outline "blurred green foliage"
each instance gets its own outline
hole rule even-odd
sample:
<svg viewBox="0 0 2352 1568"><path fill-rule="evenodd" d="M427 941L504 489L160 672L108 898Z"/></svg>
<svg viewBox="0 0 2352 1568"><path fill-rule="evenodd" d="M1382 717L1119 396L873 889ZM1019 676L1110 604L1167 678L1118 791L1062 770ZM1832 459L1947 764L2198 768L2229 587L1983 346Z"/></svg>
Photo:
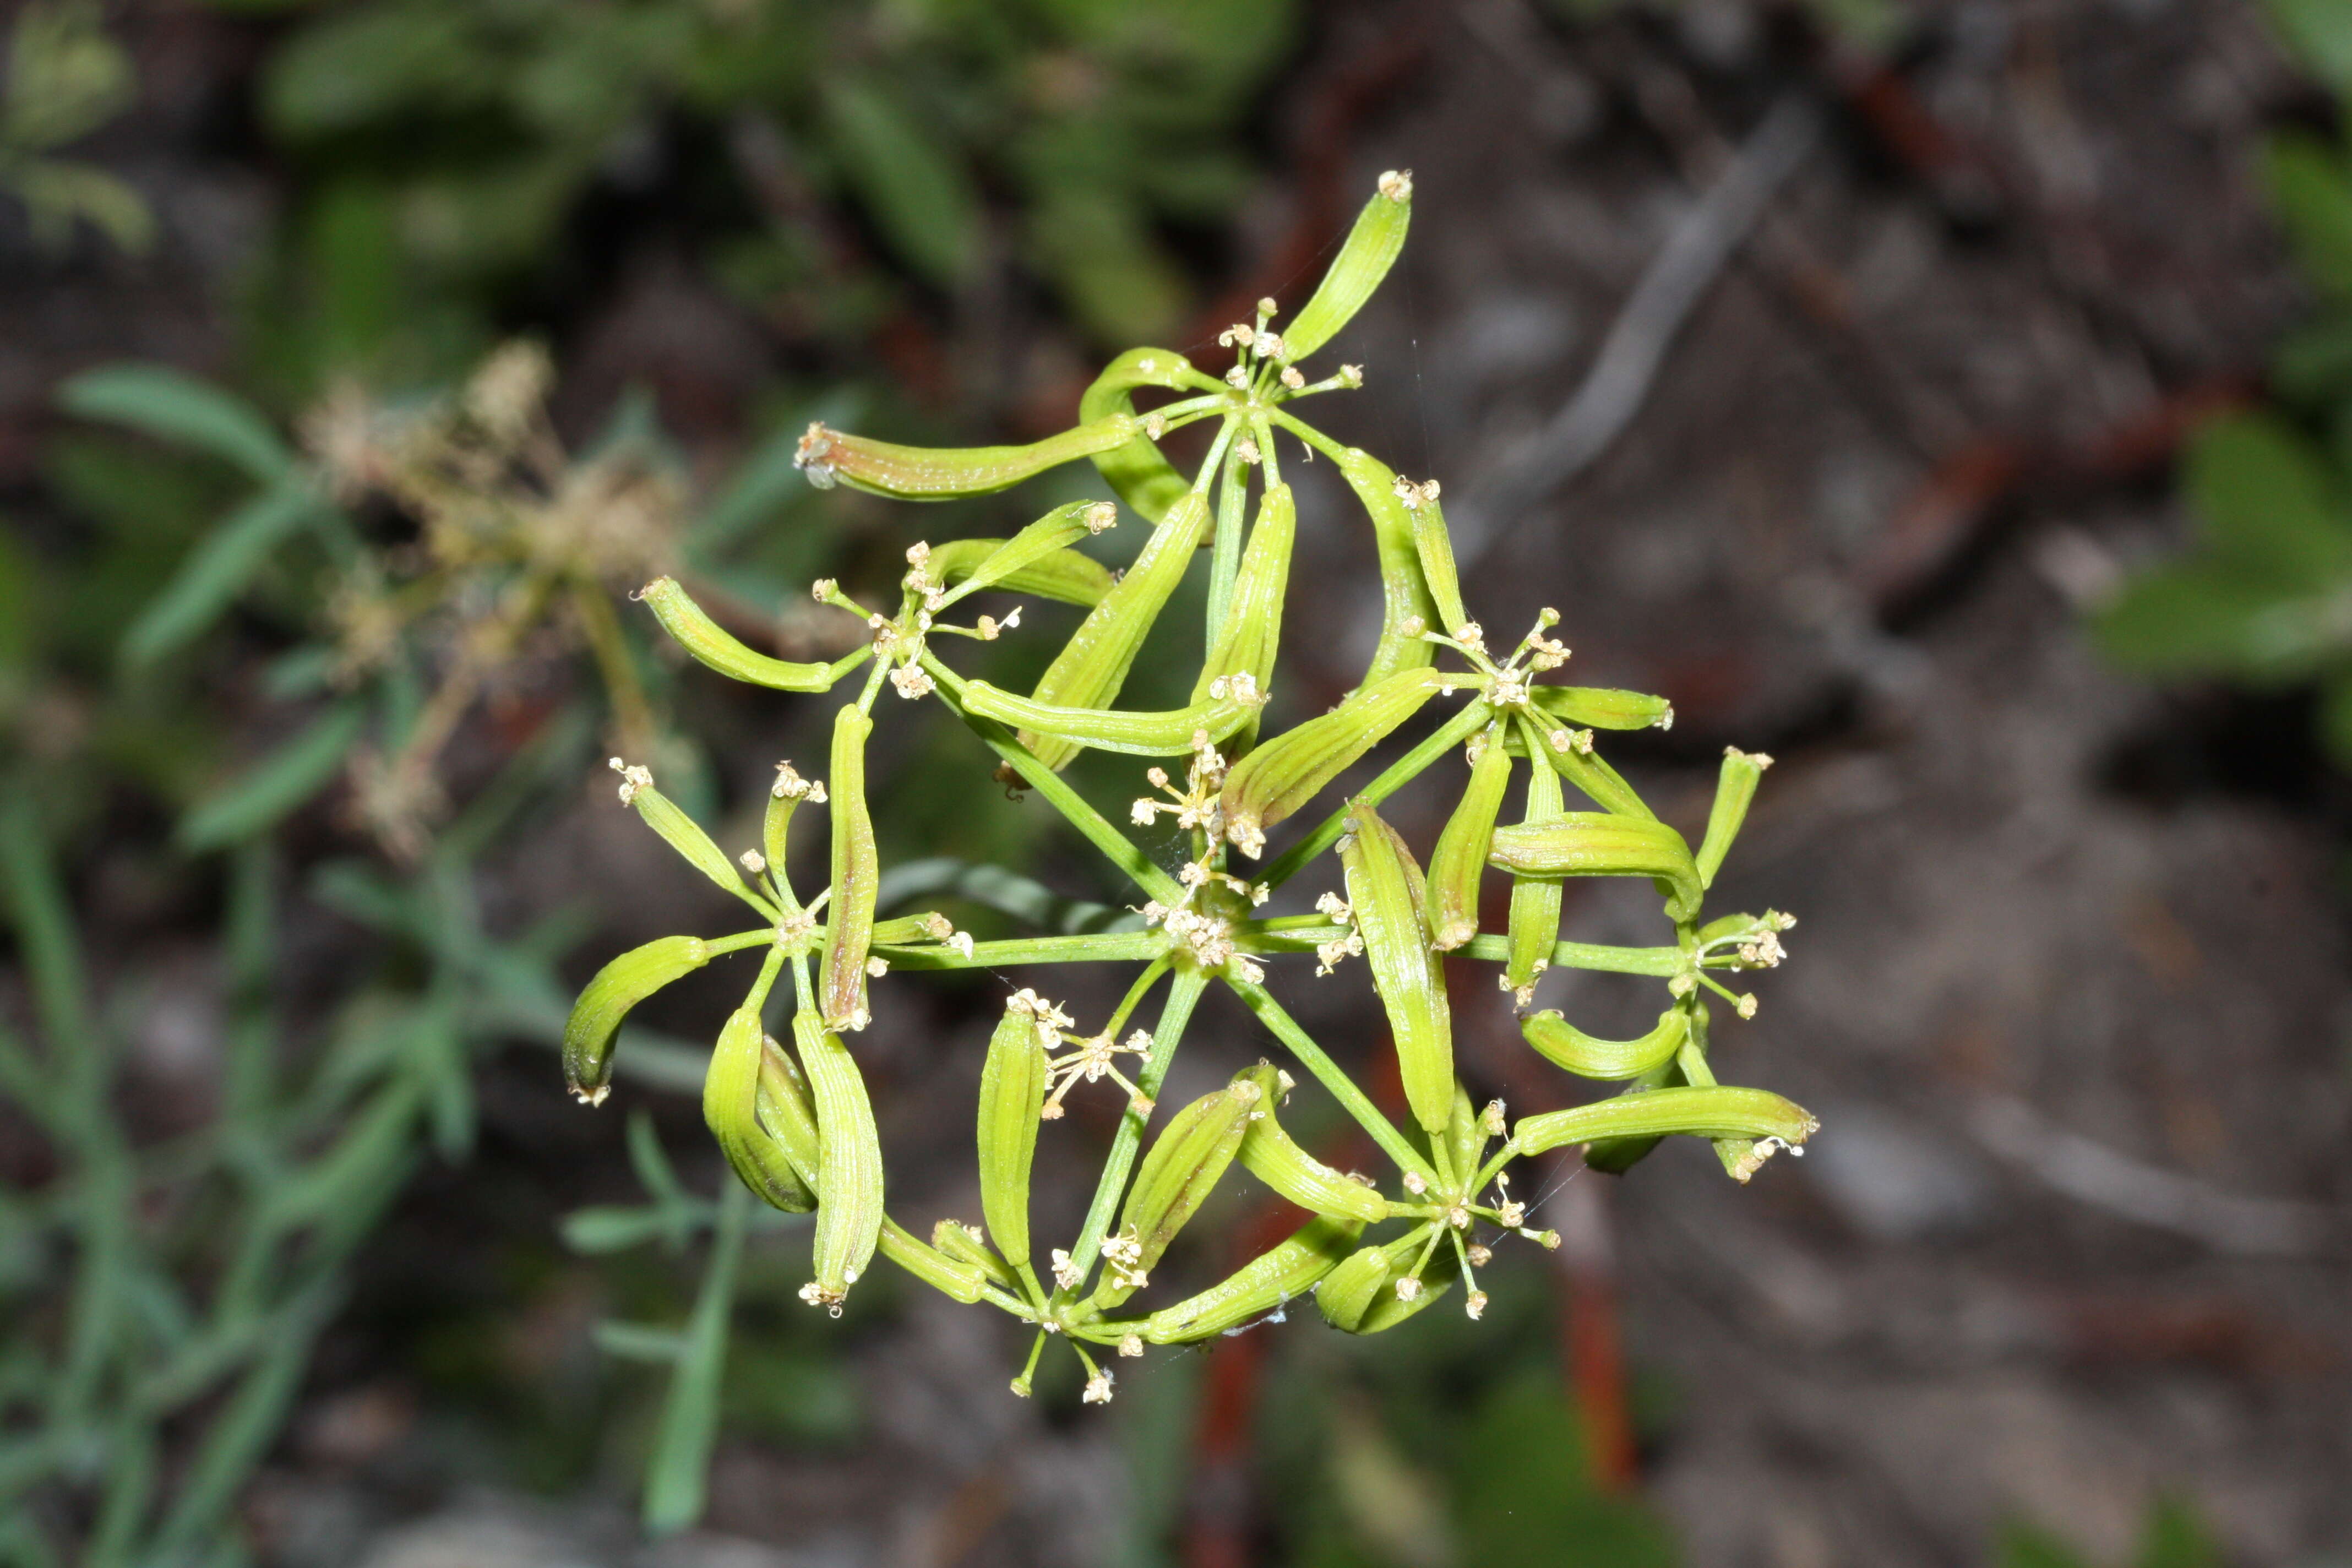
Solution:
<svg viewBox="0 0 2352 1568"><path fill-rule="evenodd" d="M2264 161L2273 204L2318 309L2279 344L2271 372L2272 405L2221 417L2197 434L2182 464L2180 488L2198 531L2189 552L2137 575L2096 618L2102 647L2123 664L2157 675L2218 677L2259 689L2318 684L2320 740L2338 766L2352 771L2352 119L2328 137L2291 130L2271 138ZM2339 118L2352 103L2352 6L2342 0L2269 0L2271 20L2291 53L2336 100Z"/></svg>
<svg viewBox="0 0 2352 1568"><path fill-rule="evenodd" d="M2165 1497L2151 1504L2137 1550L2129 1560L2130 1568L2222 1568L2222 1553L2195 1510L2179 1498ZM2013 1524L2003 1532L1995 1559L1996 1568L2093 1568L2092 1561L2058 1536L2032 1525Z"/></svg>
<svg viewBox="0 0 2352 1568"><path fill-rule="evenodd" d="M143 251L153 237L153 216L144 200L124 181L90 163L53 156L55 151L83 139L128 108L137 90L130 56L103 32L96 0L30 0L16 12L0 108L0 187L24 205L36 237L54 251L69 244L77 223L88 222L125 251Z"/></svg>
<svg viewBox="0 0 2352 1568"><path fill-rule="evenodd" d="M599 259L577 255L590 195L639 187L664 157L692 163L674 175L723 273L749 300L816 342L855 342L900 305L908 283L951 296L974 285L998 257L1012 257L1048 285L1077 323L1105 340L1164 334L1189 303L1185 273L1164 242L1164 226L1218 227L1250 179L1238 134L1250 104L1291 43L1297 7L1287 0L362 0L302 18L264 71L260 115L304 174L298 217L260 301L261 345L278 384L299 393L330 371L371 367L397 378L446 373L487 344L491 319L519 295L560 289Z"/></svg>

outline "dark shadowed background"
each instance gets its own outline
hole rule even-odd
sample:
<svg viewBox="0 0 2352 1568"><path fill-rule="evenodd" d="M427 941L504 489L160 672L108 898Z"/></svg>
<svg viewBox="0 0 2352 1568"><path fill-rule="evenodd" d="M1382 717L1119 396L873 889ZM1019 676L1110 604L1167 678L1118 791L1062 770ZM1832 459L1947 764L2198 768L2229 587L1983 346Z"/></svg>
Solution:
<svg viewBox="0 0 2352 1568"><path fill-rule="evenodd" d="M2352 89L2352 5L2178 0L1612 4L1610 0L353 0L16 5L0 131L0 759L10 891L0 1002L0 1562L399 1567L1690 1563L1695 1568L2352 1564L2345 773L2352 751L2352 206L2336 92ZM563 1095L547 1011L622 945L721 919L719 900L612 801L605 742L659 759L683 799L745 840L776 758L821 759L827 704L730 685L665 655L618 589L683 559L745 634L799 658L829 647L801 592L814 575L880 590L913 541L1003 531L1092 483L1087 471L946 510L807 490L785 465L810 419L910 441L1028 441L1066 426L1101 359L1153 342L1223 367L1213 335L1266 293L1296 309L1381 171L1412 170L1412 243L1336 351L1367 374L1329 429L1444 486L1472 610L1498 631L1557 605L1577 680L1665 694L1676 719L1612 753L1669 821L1696 833L1727 744L1777 758L1722 882L1723 906L1799 915L1755 1021L1719 1029L1718 1071L1803 1102L1824 1131L1741 1188L1694 1142L1612 1178L1561 1165L1538 1189L1563 1247L1498 1258L1485 1323L1439 1311L1349 1343L1313 1315L1129 1365L1108 1410L1053 1379L1019 1402L1014 1326L879 1275L837 1323L801 1307L804 1234L755 1231L734 1286L700 1523L647 1535L637 1522L669 1387L661 1345L599 1324L681 1325L710 1279L705 1215L620 1232L674 1164L673 1219L729 1179L677 1079L627 1078L594 1115ZM544 350L556 454L500 452L501 517L596 543L545 611L515 612L478 561L430 557L417 486L334 447L373 410L416 409L513 342ZM904 1219L975 1215L971 1097L1001 984L898 978L860 1043ZM900 725L874 763L884 857L1008 864L1069 899L1121 902L1121 889L953 730ZM1304 716L1349 687L1377 630L1378 574L1329 466L1291 466L1301 521L1278 705ZM1470 1088L1530 1110L1587 1098L1521 1045L1505 996L1465 969L1455 1024ZM1368 1079L1385 1040L1369 987L1299 977L1285 994ZM1107 1099L1048 1140L1040 1216L1066 1228L1110 1127ZM1542 995L1600 1035L1639 1033L1654 982L1563 973ZM1207 1011L1171 1091L1199 1093L1272 1047L1233 1005ZM1178 1268L1206 1279L1280 1217L1255 1187L1223 1196ZM1570 890L1569 939L1656 942L1647 892L1601 883ZM733 975L665 994L646 1017L677 1051L731 1006ZM1432 778L1391 818L1424 850L1451 806ZM1072 775L1116 812L1133 770L1091 756ZM440 701L447 733L412 756L386 740ZM1146 663L1129 700L1179 701L1189 675ZM238 1246L274 1200L291 1206L242 1277Z"/></svg>

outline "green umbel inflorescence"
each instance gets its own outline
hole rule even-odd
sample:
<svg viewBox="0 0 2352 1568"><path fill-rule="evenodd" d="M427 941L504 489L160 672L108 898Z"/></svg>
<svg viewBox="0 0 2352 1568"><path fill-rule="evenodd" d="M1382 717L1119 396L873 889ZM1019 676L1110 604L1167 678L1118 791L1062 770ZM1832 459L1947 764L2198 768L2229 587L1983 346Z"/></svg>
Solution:
<svg viewBox="0 0 2352 1568"><path fill-rule="evenodd" d="M1312 384L1295 363L1360 308L1400 252L1410 219L1410 175L1388 174L1288 338L1273 328L1274 301L1223 335L1237 363L1217 378L1164 349L1136 349L1114 363L1082 404L1087 424L1034 446L955 451L896 447L813 426L800 450L809 479L918 501L997 490L1058 463L1087 457L1151 532L1116 580L1071 545L1118 522L1112 501L1066 504L1013 537L915 546L895 614L871 612L824 581L814 597L866 623L871 645L835 665L786 665L736 644L667 578L642 596L689 654L729 678L786 691L821 692L868 664L858 695L836 713L828 784L780 768L762 847L733 861L623 759L621 795L700 870L761 914L760 930L656 942L614 961L583 994L570 1037L573 1089L594 1102L621 1014L650 992L729 951L765 950L754 992L720 1030L705 1104L719 1143L751 1191L783 1209L817 1208L810 1302L836 1311L877 1250L960 1300L989 1303L1069 1342L1087 1364L1088 1402L1109 1399L1112 1377L1086 1350L1205 1340L1313 1292L1328 1322L1363 1334L1401 1323L1460 1281L1470 1317L1486 1305L1474 1273L1505 1233L1554 1245L1508 1188L1511 1162L1574 1142L1593 1164L1621 1170L1668 1132L1708 1138L1738 1180L1815 1129L1805 1110L1765 1090L1717 1085L1708 1063L1709 990L1753 1013L1717 975L1778 964L1785 914L1702 919L1702 903L1769 758L1732 752L1698 852L1593 751L1593 731L1671 723L1662 699L1544 682L1567 659L1551 611L1505 657L1466 612L1434 480L1413 482L1298 419L1297 399L1362 384L1354 365ZM941 702L1135 882L1144 928L979 942L937 914L876 921L881 870L864 800L865 747L883 692ZM1140 972L1113 1015L1091 1031L1034 988L1011 995L988 1047L975 1121L984 1230L943 1221L925 1244L884 1214L885 1165L853 1041L872 1015L873 980L903 970L1057 963L1132 963ZM1385 602L1376 650L1356 690L1328 712L1272 735L1258 732L1277 670L1296 514L1278 468L1277 431L1333 459L1370 521ZM1155 1100L1199 997L1212 982L1227 984L1396 1166L1389 1185L1322 1163L1284 1131L1276 1112L1299 1081L1265 1064L1158 1120ZM1475 1110L1455 1073L1444 954L1493 963L1518 1007L1531 1058L1630 1087L1613 1099L1508 1122L1500 1101ZM1166 1248L1235 1163L1318 1218L1215 1286L1138 1316L1130 1306ZM1360 956L1391 1028L1410 1124L1395 1126L1273 996L1267 971L1287 962L1326 976ZM1029 1185L1036 1143L1076 1090L1108 1079L1127 1101L1087 1218L1069 1246L1032 1249ZM1075 602L1088 613L1027 695L958 674L937 650L943 635L997 638L1019 618L950 625L946 613L979 588ZM1149 712L1113 707L1150 629L1203 544L1212 546L1204 663L1185 708ZM1640 1040L1601 1040L1531 1002L1553 964L1649 975L1665 983L1664 1013ZM1138 827L1172 816L1191 851L1172 877L1058 776L1087 749L1183 759L1181 783L1156 764L1127 816ZM1589 875L1649 879L1674 939L1654 948L1604 948L1559 940L1562 880ZM1423 708L1461 703L1432 734L1261 868L1268 836ZM1426 872L1381 803L1461 745L1469 771ZM824 804L833 835L828 887L804 902L785 876L782 824L801 801ZM1258 917L1271 889L1332 849L1341 866L1311 916ZM1215 420L1211 453L1189 484L1159 451L1169 431ZM1490 871L1510 879L1508 931L1479 935L1482 883ZM790 975L790 1026L762 1023L772 985ZM1164 980L1166 996L1150 1028L1129 1021ZM1139 413L1139 390L1170 399Z"/></svg>

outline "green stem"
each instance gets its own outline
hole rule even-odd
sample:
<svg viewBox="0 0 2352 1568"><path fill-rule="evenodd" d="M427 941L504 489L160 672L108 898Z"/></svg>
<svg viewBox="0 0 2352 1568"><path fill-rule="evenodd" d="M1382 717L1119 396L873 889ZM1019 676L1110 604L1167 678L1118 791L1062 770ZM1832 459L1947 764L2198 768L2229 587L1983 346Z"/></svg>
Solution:
<svg viewBox="0 0 2352 1568"><path fill-rule="evenodd" d="M1493 710L1483 701L1474 701L1370 782L1354 797L1376 804L1387 798L1444 753L1493 720ZM1307 836L1278 858L1259 879L1271 886L1278 886L1337 841L1344 834L1349 805L1342 805Z"/></svg>
<svg viewBox="0 0 2352 1568"><path fill-rule="evenodd" d="M1227 984L1402 1170L1417 1173L1435 1185L1439 1174L1430 1163L1379 1110L1363 1092L1262 986L1227 977Z"/></svg>
<svg viewBox="0 0 2352 1568"><path fill-rule="evenodd" d="M957 949L941 946L908 946L876 945L872 951L897 969L914 971L947 971L1022 964L1163 960L1169 940L1160 931L1143 931L1016 939L974 943L972 956L967 959Z"/></svg>
<svg viewBox="0 0 2352 1568"><path fill-rule="evenodd" d="M1070 1256L1082 1282L1095 1262L1122 1196L1136 1159L1148 1115L1131 1105L1122 1114L1092 1202ZM1205 975L1190 968L1175 972L1153 1038L1152 1049L1138 1075L1137 1085L1148 1099L1156 1099L1190 1016L1208 983Z"/></svg>
<svg viewBox="0 0 2352 1568"><path fill-rule="evenodd" d="M999 722L969 713L957 698L963 681L927 650L922 658L923 668L940 682L940 697L969 728L1066 818L1072 826L1155 900L1172 905L1181 900L1184 889L1071 788L1067 783L1019 742L1013 731Z"/></svg>
<svg viewBox="0 0 2352 1568"><path fill-rule="evenodd" d="M1210 581L1207 598L1205 647L1213 652L1231 605L1241 560L1247 475L1238 453L1238 442L1227 447L1221 470Z"/></svg>

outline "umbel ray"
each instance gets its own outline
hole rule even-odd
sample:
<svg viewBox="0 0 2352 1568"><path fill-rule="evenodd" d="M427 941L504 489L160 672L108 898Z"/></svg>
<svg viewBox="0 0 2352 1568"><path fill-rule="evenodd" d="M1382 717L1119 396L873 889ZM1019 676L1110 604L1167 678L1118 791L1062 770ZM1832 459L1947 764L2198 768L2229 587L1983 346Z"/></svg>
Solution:
<svg viewBox="0 0 2352 1568"><path fill-rule="evenodd" d="M1595 734L1672 721L1660 698L1552 682L1568 656L1550 610L1506 654L1465 610L1435 479L1416 483L1300 419L1301 401L1363 384L1353 364L1311 381L1302 366L1360 310L1401 253L1411 216L1410 174L1384 174L1315 295L1283 331L1271 300L1220 337L1237 361L1221 378L1161 348L1119 355L1086 393L1076 427L1030 446L934 451L811 426L798 454L808 479L916 501L1000 491L1060 463L1090 458L1119 500L1061 505L1012 537L914 545L895 612L871 612L824 580L814 598L865 622L867 643L831 665L772 659L729 636L667 577L639 595L689 655L729 678L795 694L856 689L835 713L824 780L779 765L759 847L731 858L657 789L646 770L616 758L622 801L757 918L732 935L666 937L613 959L583 991L565 1034L569 1084L590 1105L604 1098L617 1027L635 1003L724 952L758 952L758 976L719 1033L703 1091L708 1124L740 1178L765 1202L816 1216L808 1302L835 1312L878 1253L961 1302L993 1305L1037 1330L1015 1392L1027 1393L1046 1338L1064 1338L1086 1365L1087 1402L1109 1400L1113 1375L1087 1347L1125 1355L1217 1335L1309 1293L1332 1326L1360 1334L1394 1327L1459 1284L1471 1318L1486 1304L1475 1273L1507 1235L1556 1246L1509 1192L1512 1162L1574 1143L1592 1166L1622 1171L1669 1133L1707 1138L1737 1180L1816 1130L1812 1116L1775 1093L1717 1084L1709 1064L1710 992L1746 1018L1756 1005L1718 976L1779 964L1786 914L1706 916L1702 905L1770 758L1727 751L1704 837L1695 851L1599 753ZM887 688L898 700L939 701L1137 887L1142 929L978 942L937 913L877 920L880 868L864 787L866 747ZM1008 997L983 1064L975 1118L983 1226L942 1220L926 1242L887 1216L886 1169L856 1048L875 984L892 972L1062 963L1130 964L1136 978L1106 1019L1081 1021L1032 987ZM1384 596L1378 647L1357 688L1332 710L1274 735L1260 732L1277 664L1297 518L1280 468L1283 438L1334 463L1369 521ZM1510 1121L1501 1101L1475 1106L1456 1077L1443 954L1494 963L1532 1051L1571 1073L1627 1085L1614 1099ZM1147 1313L1130 1308L1166 1249L1234 1162L1316 1218L1219 1284ZM1278 1002L1267 980L1279 966L1308 984L1368 973L1391 1028L1410 1123L1395 1125ZM1127 1100L1084 1221L1066 1247L1032 1247L1029 1177L1038 1138L1072 1096L1105 1079ZM958 620L958 604L982 589L1070 602L1087 614L1027 695L960 675L942 654L952 638L996 639L1020 618ZM1200 997L1213 983L1229 988L1288 1053L1163 1116L1156 1100ZM1203 545L1211 551L1204 661L1184 708L1145 712L1114 706L1148 634ZM1656 1026L1636 1039L1601 1039L1530 1004L1537 979L1554 963L1655 978L1664 990ZM1131 825L1173 816L1191 855L1172 875L1068 785L1061 771L1085 749L1179 761L1182 778L1149 764ZM1625 948L1559 941L1562 881L1589 875L1650 879L1672 940ZM1335 1099L1394 1167L1382 1181L1323 1164L1281 1125L1296 1068ZM1424 866L1379 812L1383 800L1459 749L1468 776ZM1459 709L1354 795L1303 817L1338 776L1433 701ZM828 814L826 883L804 900L785 871L786 830L803 805ZM1339 867L1311 914L1260 919L1260 905L1329 851ZM1121 522L1121 507L1150 531L1118 576L1074 545ZM1160 451L1168 434L1214 421L1208 456L1188 479ZM1507 930L1480 932L1479 887L1490 870L1510 879ZM762 1026L772 990L789 977L789 1042ZM1271 838L1296 816L1314 824L1266 861ZM1522 777L1517 819L1501 820Z"/></svg>

